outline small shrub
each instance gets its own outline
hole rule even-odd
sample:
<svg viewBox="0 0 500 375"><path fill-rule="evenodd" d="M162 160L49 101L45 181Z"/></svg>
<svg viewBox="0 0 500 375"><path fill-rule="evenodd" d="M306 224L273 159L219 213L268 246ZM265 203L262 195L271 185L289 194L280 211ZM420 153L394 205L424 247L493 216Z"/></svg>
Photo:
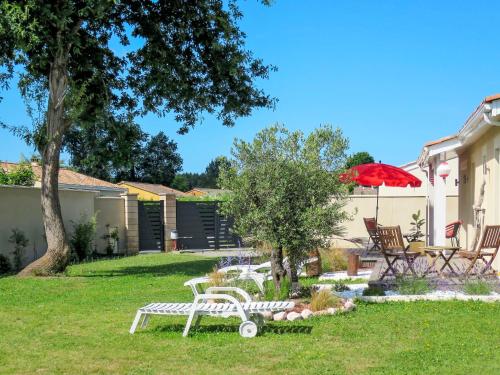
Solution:
<svg viewBox="0 0 500 375"><path fill-rule="evenodd" d="M14 269L19 272L22 268L23 260L25 249L29 242L24 232L18 229L12 229L12 233L9 239L9 243L14 244L14 249L12 252L14 260Z"/></svg>
<svg viewBox="0 0 500 375"><path fill-rule="evenodd" d="M9 274L12 270L12 268L11 264L9 260L6 256L2 255L0 255L0 276L3 275Z"/></svg>
<svg viewBox="0 0 500 375"><path fill-rule="evenodd" d="M294 298L307 298L305 299L311 298L312 294L312 289L310 286L306 286L302 285L294 292Z"/></svg>
<svg viewBox="0 0 500 375"><path fill-rule="evenodd" d="M380 286L370 286L363 291L363 296L385 296L385 293L384 289Z"/></svg>
<svg viewBox="0 0 500 375"><path fill-rule="evenodd" d="M223 272L219 272L216 266L214 266L214 268L212 272L208 274L209 280L209 285L213 287L219 287L224 285L226 280L225 275Z"/></svg>
<svg viewBox="0 0 500 375"><path fill-rule="evenodd" d="M266 280L264 284L264 296L263 296L265 301L273 301L274 299L275 293L275 289L274 284L272 280Z"/></svg>
<svg viewBox="0 0 500 375"><path fill-rule="evenodd" d="M428 279L422 278L408 277L410 278L404 278L398 279L397 283L398 287L397 288L399 293L403 295L420 295L428 293L431 289Z"/></svg>
<svg viewBox="0 0 500 375"><path fill-rule="evenodd" d="M280 289L277 294L276 299L276 300L283 301L288 299L291 291L291 282L289 278L285 277L282 281L281 284Z"/></svg>
<svg viewBox="0 0 500 375"><path fill-rule="evenodd" d="M340 302L340 298L332 294L330 290L324 289L319 291L312 294L311 302L310 307L313 312L324 310L328 308L337 306Z"/></svg>
<svg viewBox="0 0 500 375"><path fill-rule="evenodd" d="M279 291L276 291L274 284L272 280L266 280L264 284L264 301L271 301L278 300L282 301L288 299L290 294L291 288L291 282L286 276L281 282L281 286Z"/></svg>
<svg viewBox="0 0 500 375"><path fill-rule="evenodd" d="M106 254L106 255L110 256L114 254L115 246L118 247L119 240L119 236L118 229L116 228L112 229L114 230L109 231L110 226L107 223L106 227L108 231L109 232L102 236L102 240L103 239L107 241L106 250L105 248Z"/></svg>
<svg viewBox="0 0 500 375"><path fill-rule="evenodd" d="M29 186L33 186L36 180L36 176L30 164L26 162L20 163L9 171L5 171L0 167L0 185L6 185Z"/></svg>
<svg viewBox="0 0 500 375"><path fill-rule="evenodd" d="M258 287L254 281L250 280L239 280L237 279L232 282L228 284L231 286L234 286L242 289L252 295L259 294L260 292L259 288Z"/></svg>
<svg viewBox="0 0 500 375"><path fill-rule="evenodd" d="M463 288L464 293L470 295L487 295L491 294L492 290L492 288L490 284L484 280L479 279L477 280L468 280L464 283Z"/></svg>
<svg viewBox="0 0 500 375"><path fill-rule="evenodd" d="M89 219L84 215L82 215L79 222L72 222L73 226L73 233L70 240L70 245L75 258L79 261L82 261L86 259L91 255L92 251L92 245L96 230L97 219L95 215Z"/></svg>
<svg viewBox="0 0 500 375"><path fill-rule="evenodd" d="M337 292L343 292L349 290L350 290L348 286L342 281L336 281L331 285L333 285L332 289Z"/></svg>
<svg viewBox="0 0 500 375"><path fill-rule="evenodd" d="M339 248L332 248L326 249L320 251L322 262L322 267L324 270L328 270L333 272L347 270L347 258L344 251Z"/></svg>

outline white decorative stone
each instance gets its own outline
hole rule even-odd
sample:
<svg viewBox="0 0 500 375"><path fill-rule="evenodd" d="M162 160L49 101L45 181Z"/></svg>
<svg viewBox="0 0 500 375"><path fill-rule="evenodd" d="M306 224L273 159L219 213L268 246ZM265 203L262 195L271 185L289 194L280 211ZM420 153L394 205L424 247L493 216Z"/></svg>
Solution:
<svg viewBox="0 0 500 375"><path fill-rule="evenodd" d="M349 301L345 302L345 303L343 307L343 311L347 311L346 312L354 310L356 306L352 301Z"/></svg>
<svg viewBox="0 0 500 375"><path fill-rule="evenodd" d="M300 320L303 319L302 315L299 313L295 312L291 312L287 314L286 319L290 321Z"/></svg>
<svg viewBox="0 0 500 375"><path fill-rule="evenodd" d="M328 314L333 315L337 313L338 309L336 308L331 307L326 310Z"/></svg>
<svg viewBox="0 0 500 375"><path fill-rule="evenodd" d="M273 320L273 313L270 311L266 311L261 314L265 320Z"/></svg>
<svg viewBox="0 0 500 375"><path fill-rule="evenodd" d="M273 320L276 321L282 321L286 319L287 315L287 314L284 310L283 312L279 312L273 315Z"/></svg>
<svg viewBox="0 0 500 375"><path fill-rule="evenodd" d="M307 319L311 317L313 314L313 312L312 311L308 309L304 309L301 313L301 315L303 319Z"/></svg>

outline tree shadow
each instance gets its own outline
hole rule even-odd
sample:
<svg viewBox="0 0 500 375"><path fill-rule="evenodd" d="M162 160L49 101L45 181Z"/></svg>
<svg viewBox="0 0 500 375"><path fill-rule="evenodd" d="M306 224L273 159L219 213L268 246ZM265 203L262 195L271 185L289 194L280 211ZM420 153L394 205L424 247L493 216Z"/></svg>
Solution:
<svg viewBox="0 0 500 375"><path fill-rule="evenodd" d="M111 269L95 270L90 273L84 273L75 276L79 277L107 277L134 276L170 276L174 275L191 276L200 276L212 271L217 259L213 258L213 259L186 261L175 263L158 264L148 265L127 266Z"/></svg>
<svg viewBox="0 0 500 375"><path fill-rule="evenodd" d="M261 336L269 333L278 335L295 334L311 334L313 327L308 325L278 326L274 325L266 325L261 329L259 331L259 336ZM211 325L201 325L197 327L192 327L190 330L190 336L199 333L239 333L239 324L213 324ZM156 327L153 331L157 332L182 333L185 327L183 324L172 324L170 325L164 325Z"/></svg>

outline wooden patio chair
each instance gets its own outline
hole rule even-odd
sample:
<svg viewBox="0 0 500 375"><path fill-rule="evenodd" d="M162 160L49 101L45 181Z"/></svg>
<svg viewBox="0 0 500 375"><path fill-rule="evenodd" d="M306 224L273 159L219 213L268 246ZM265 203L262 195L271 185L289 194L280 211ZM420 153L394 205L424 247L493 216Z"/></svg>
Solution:
<svg viewBox="0 0 500 375"><path fill-rule="evenodd" d="M459 257L466 259L470 262L468 267L464 273L465 276L470 275L472 270L478 261L479 259L486 265L480 273L480 275L484 274L490 269L494 274L495 270L491 266L500 248L500 225L495 225L493 226L485 226L481 240L476 250L472 251L463 250L458 252Z"/></svg>
<svg viewBox="0 0 500 375"><path fill-rule="evenodd" d="M374 251L381 250L380 243L380 238L378 232L378 227L379 227L375 218L363 218L365 226L369 236L369 239L367 245L367 251L369 252ZM373 245L369 250L368 248L370 243L370 239Z"/></svg>
<svg viewBox="0 0 500 375"><path fill-rule="evenodd" d="M382 226L378 228L378 234L380 239L381 251L387 263L387 267L378 280L382 280L387 276L397 276L397 271L395 267L396 263L398 260L403 262L403 269L402 276L406 275L409 270L413 276L417 276L417 275L413 266L415 261L421 254L420 252L409 251L408 247L405 246L400 226L388 226L386 227Z"/></svg>
<svg viewBox="0 0 500 375"><path fill-rule="evenodd" d="M462 221L456 221L451 223L450 223L445 227L446 239L450 239L451 241L451 245L455 247L460 247L459 239L458 234L459 236L459 231L462 224Z"/></svg>

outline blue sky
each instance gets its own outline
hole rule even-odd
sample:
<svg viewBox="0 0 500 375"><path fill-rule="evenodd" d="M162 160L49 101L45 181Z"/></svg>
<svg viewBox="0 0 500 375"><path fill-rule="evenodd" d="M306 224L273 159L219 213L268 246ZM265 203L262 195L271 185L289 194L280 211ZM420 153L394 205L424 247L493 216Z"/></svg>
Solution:
<svg viewBox="0 0 500 375"><path fill-rule="evenodd" d="M208 117L196 128L186 135L176 135L177 126L172 119L148 116L137 121L151 134L162 130L178 142L186 171L201 172L211 159L219 155L228 155L234 137L251 140L257 131L270 124L280 122L292 129L301 129L307 133L321 124L328 123L341 128L350 140L351 152L368 151L378 160L397 165L416 159L424 143L456 132L468 116L485 96L500 92L500 49L497 44L499 3L488 1L378 1L326 0L320 1L276 0L272 7L266 7L253 0L240 2L245 15L240 25L247 34L247 47L266 62L277 66L279 70L266 81L257 82L259 86L279 99L276 110L258 110L250 117L238 120L234 128L225 128L216 119ZM0 120L13 124L28 124L23 103L16 91L3 92L5 99L0 105ZM19 140L0 129L0 160L17 160L20 154L30 155L32 151Z"/></svg>

